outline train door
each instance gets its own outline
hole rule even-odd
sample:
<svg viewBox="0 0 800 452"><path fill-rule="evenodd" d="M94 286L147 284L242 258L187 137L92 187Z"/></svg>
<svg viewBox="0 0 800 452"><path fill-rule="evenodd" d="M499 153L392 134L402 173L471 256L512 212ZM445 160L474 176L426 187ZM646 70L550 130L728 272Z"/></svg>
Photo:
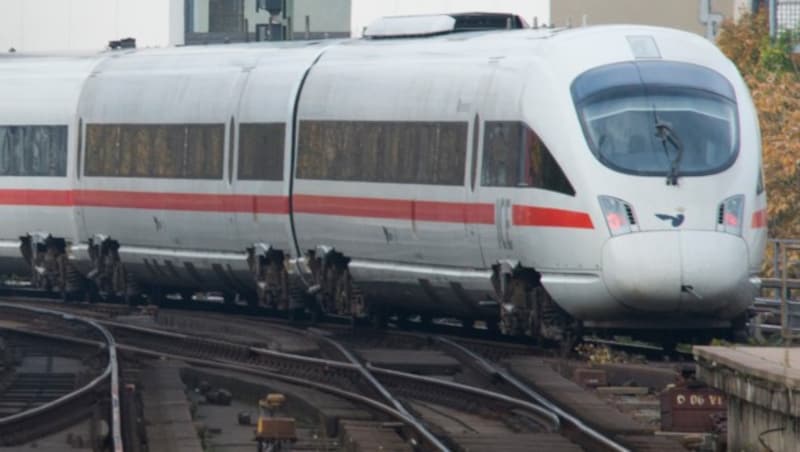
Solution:
<svg viewBox="0 0 800 452"><path fill-rule="evenodd" d="M484 263L488 267L504 260L520 260L519 247L514 239L513 216L515 206L523 203L526 190L519 190L517 179L519 155L512 156L506 150L519 146L524 138L522 124L519 119L518 100L521 96L521 83L514 79L516 72L512 70L496 70L498 62L490 62L491 72L485 76L476 118L479 133L473 146L477 152L473 159L471 195L472 229L480 242Z"/></svg>
<svg viewBox="0 0 800 452"><path fill-rule="evenodd" d="M565 237L564 230L591 229L592 223L588 214L573 209L574 190L551 151L537 132L535 125L526 120L522 113L519 99L531 99L531 93L524 93L526 85L536 90L536 83L520 79L523 72L508 62L508 66L496 71L482 109L479 166L474 197L484 215L478 227L483 255L488 266L504 261L536 269L541 263L542 256L553 256L570 244L558 243ZM538 117L547 113L543 110L534 110Z"/></svg>
<svg viewBox="0 0 800 452"><path fill-rule="evenodd" d="M467 193L466 198L467 206L465 218L465 228L471 246L472 246L480 251L481 247L480 233L479 229L481 222L488 222L491 216L488 208L482 208L477 199L476 190L478 185L479 169L479 159L481 143L482 129L481 117L478 109L476 108L475 114L470 126L470 138L468 156L468 174L466 182L467 186ZM480 263L484 266L487 264L481 251L480 258ZM481 215L483 212L483 219Z"/></svg>
<svg viewBox="0 0 800 452"><path fill-rule="evenodd" d="M467 196L467 203L468 207L465 222L465 226L472 245L481 250L480 261L484 268L492 264L483 252L483 242L488 234L488 230L494 227L495 217L494 205L486 202L481 195L480 185L481 171L481 160L484 137L484 131L485 115L493 110L490 98L495 67L488 64L477 79L477 86L473 106L474 110L470 128L470 137L468 157Z"/></svg>
<svg viewBox="0 0 800 452"><path fill-rule="evenodd" d="M291 149L290 114L287 110L294 88L306 67L293 61L280 61L278 56L273 56L270 65L259 65L251 69L235 114L236 139L231 148L236 150L231 156L232 178L236 198L242 201L250 207L236 212L236 223L242 248L246 250L249 274L247 278L256 288L255 299L262 305L282 310L289 307L289 279L286 266L287 259L296 256L290 234L289 203L289 183L291 158L286 149Z"/></svg>

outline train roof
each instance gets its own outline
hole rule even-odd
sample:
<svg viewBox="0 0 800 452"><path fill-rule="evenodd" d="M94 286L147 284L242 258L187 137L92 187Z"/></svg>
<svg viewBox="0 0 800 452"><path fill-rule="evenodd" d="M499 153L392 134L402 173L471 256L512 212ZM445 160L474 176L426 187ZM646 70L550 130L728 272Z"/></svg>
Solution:
<svg viewBox="0 0 800 452"><path fill-rule="evenodd" d="M60 71L74 63L76 71L87 71L96 74L107 72L178 71L183 72L202 71L280 65L307 67L312 64L387 64L405 61L444 61L454 59L546 61L550 64L569 68L563 75L571 77L591 67L639 58L630 37L650 39L657 50L657 57L685 61L714 66L718 71L726 70L727 61L712 43L697 35L679 30L641 25L600 25L574 28L529 28L512 30L473 31L394 39L353 39L294 41L274 43L244 43L178 47L110 50L92 55L51 55L16 53L0 55L0 76L9 70L35 70L39 65L59 62Z"/></svg>
<svg viewBox="0 0 800 452"><path fill-rule="evenodd" d="M64 53L28 53L22 52L0 53L0 57L3 61L47 58L58 59L86 59L110 57L125 55L156 56L221 54L228 53L245 53L316 48L356 47L363 48L406 48L411 51L429 49L433 46L447 46L451 51L460 44L469 43L469 52L490 46L497 52L497 44L511 45L508 49L536 47L535 42L562 36L570 38L624 32L628 33L684 35L697 41L706 42L704 38L689 32L662 27L618 24L620 25L600 25L572 28L550 28L546 27L505 30L482 30L419 36L399 37L395 39L380 39L358 38L247 43L215 44L200 46L185 46L107 50L101 52L83 53L70 52Z"/></svg>

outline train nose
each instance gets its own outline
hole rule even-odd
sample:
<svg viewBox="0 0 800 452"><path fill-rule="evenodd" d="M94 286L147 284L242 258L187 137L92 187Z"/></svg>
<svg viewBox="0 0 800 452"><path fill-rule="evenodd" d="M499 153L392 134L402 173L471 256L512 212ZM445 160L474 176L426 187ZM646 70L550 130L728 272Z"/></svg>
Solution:
<svg viewBox="0 0 800 452"><path fill-rule="evenodd" d="M603 250L603 280L610 294L621 303L632 309L648 313L675 312L718 313L725 310L738 313L752 301L754 294L749 278L747 245L743 239L735 235L711 231L655 231L627 234L611 238L605 244Z"/></svg>

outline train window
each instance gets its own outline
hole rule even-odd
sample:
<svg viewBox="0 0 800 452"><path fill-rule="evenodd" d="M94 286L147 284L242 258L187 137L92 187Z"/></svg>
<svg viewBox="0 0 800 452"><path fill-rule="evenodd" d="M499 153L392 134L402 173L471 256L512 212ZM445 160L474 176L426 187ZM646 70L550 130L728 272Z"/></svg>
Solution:
<svg viewBox="0 0 800 452"><path fill-rule="evenodd" d="M224 144L224 125L156 125L138 124L132 125L102 124L87 124L86 129L86 176L194 179L222 179Z"/></svg>
<svg viewBox="0 0 800 452"><path fill-rule="evenodd" d="M283 179L283 175L285 124L281 123L246 123L240 125L239 140L238 179L243 180L256 180L279 181Z"/></svg>
<svg viewBox="0 0 800 452"><path fill-rule="evenodd" d="M565 174L537 134L521 122L487 121L484 128L484 151L482 171L482 185L493 187L533 187L563 193L572 196L575 192Z"/></svg>
<svg viewBox="0 0 800 452"><path fill-rule="evenodd" d="M66 176L67 148L67 126L0 126L0 176L50 176L61 177Z"/></svg>
<svg viewBox="0 0 800 452"><path fill-rule="evenodd" d="M184 174L186 178L219 179L223 176L224 125L194 125L187 128L187 151L184 155L185 163Z"/></svg>
<svg viewBox="0 0 800 452"><path fill-rule="evenodd" d="M464 122L381 122L329 121L303 121L300 125L298 148L298 161L297 178L308 179L446 185L464 185L468 124Z"/></svg>
<svg viewBox="0 0 800 452"><path fill-rule="evenodd" d="M615 64L591 70L578 77L572 85L572 94L588 145L596 157L609 168L625 173L648 176L667 176L672 182L680 176L705 175L722 171L732 165L738 153L738 115L734 90L725 77L709 69L692 64L660 61Z"/></svg>

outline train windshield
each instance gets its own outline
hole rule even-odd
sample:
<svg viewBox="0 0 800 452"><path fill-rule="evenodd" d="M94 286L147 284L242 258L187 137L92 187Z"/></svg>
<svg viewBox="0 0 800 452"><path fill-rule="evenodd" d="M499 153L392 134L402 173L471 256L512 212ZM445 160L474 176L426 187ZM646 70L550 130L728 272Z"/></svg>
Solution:
<svg viewBox="0 0 800 452"><path fill-rule="evenodd" d="M595 69L578 77L572 86L572 93L586 138L593 153L606 166L625 173L641 175L665 176L674 183L679 176L712 174L724 170L732 164L738 152L738 119L734 91L729 82L719 74L703 67L684 63L649 61L616 64Z"/></svg>

